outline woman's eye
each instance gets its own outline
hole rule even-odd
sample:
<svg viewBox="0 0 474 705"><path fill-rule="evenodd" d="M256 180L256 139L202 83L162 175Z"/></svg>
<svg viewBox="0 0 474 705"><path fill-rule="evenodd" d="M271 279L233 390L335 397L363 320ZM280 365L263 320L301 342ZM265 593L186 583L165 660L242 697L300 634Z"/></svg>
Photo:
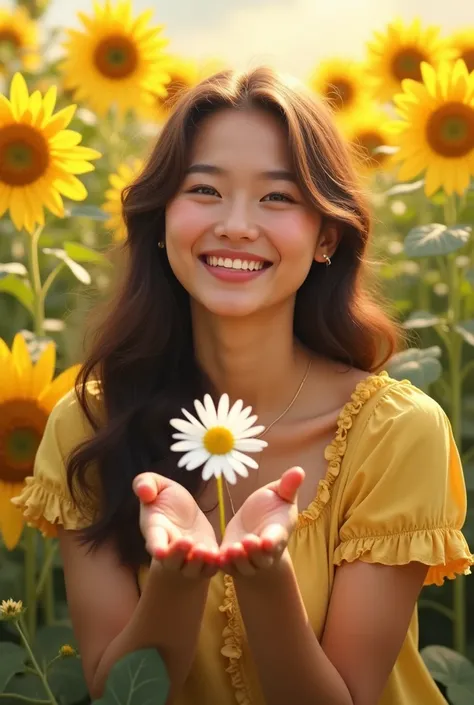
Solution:
<svg viewBox="0 0 474 705"><path fill-rule="evenodd" d="M290 196L286 194L279 192L273 192L265 196L262 200L264 201L269 200L267 201L278 202L286 202L295 203L294 199Z"/></svg>
<svg viewBox="0 0 474 705"><path fill-rule="evenodd" d="M202 186L197 186L190 189L189 192L192 193L196 193L202 195L209 195L211 196L218 195L218 192L213 187L201 185Z"/></svg>

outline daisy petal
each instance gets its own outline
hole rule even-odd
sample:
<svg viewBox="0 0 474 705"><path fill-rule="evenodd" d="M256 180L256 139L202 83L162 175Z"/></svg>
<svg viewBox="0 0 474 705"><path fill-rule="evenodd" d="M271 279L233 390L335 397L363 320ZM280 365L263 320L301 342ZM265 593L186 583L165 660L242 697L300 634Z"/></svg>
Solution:
<svg viewBox="0 0 474 705"><path fill-rule="evenodd" d="M172 433L172 438L178 440L190 440L190 435L186 433L174 433L173 435ZM194 437L193 435L193 439L194 441Z"/></svg>
<svg viewBox="0 0 474 705"><path fill-rule="evenodd" d="M240 419L234 424L234 429L237 434L240 434L240 432L248 430L254 423L258 419L257 415L253 415L248 417L248 418L244 420Z"/></svg>
<svg viewBox="0 0 474 705"><path fill-rule="evenodd" d="M201 437L202 434L199 434L199 430L197 427L190 423L181 419L171 419L170 424L179 431L185 433L189 434L191 437L196 438Z"/></svg>
<svg viewBox="0 0 474 705"><path fill-rule="evenodd" d="M237 478L235 473L233 469L229 463L228 464L228 459L226 458L224 463L223 464L223 472L224 476L228 483L235 485L237 481Z"/></svg>
<svg viewBox="0 0 474 705"><path fill-rule="evenodd" d="M183 407L181 410L183 414L188 420L191 423L198 428L203 430L204 431L206 430L202 424L191 414L185 409Z"/></svg>
<svg viewBox="0 0 474 705"><path fill-rule="evenodd" d="M217 412L217 421L218 425L228 425L229 403L229 397L226 393L221 396L219 402Z"/></svg>
<svg viewBox="0 0 474 705"><path fill-rule="evenodd" d="M246 479L249 475L248 469L246 467L240 460L237 460L231 453L227 455L227 459L232 468L240 475Z"/></svg>
<svg viewBox="0 0 474 705"><path fill-rule="evenodd" d="M200 421L206 429L213 425L210 421L207 416L206 410L204 406L200 400L195 400L194 405Z"/></svg>
<svg viewBox="0 0 474 705"><path fill-rule="evenodd" d="M228 414L227 419L227 424L230 426L239 418L243 408L243 400L239 399L232 406Z"/></svg>
<svg viewBox="0 0 474 705"><path fill-rule="evenodd" d="M235 449L231 451L233 457L241 461L245 465L249 467L254 469L258 469L258 463L252 458L242 453Z"/></svg>
<svg viewBox="0 0 474 705"><path fill-rule="evenodd" d="M239 441L241 439L245 439L258 436L265 430L265 426L254 426L246 430L236 434L236 437Z"/></svg>
<svg viewBox="0 0 474 705"><path fill-rule="evenodd" d="M209 423L207 427L217 425L218 421L217 416L217 412L212 398L210 394L205 394L204 399L204 404L207 418L209 419Z"/></svg>
<svg viewBox="0 0 474 705"><path fill-rule="evenodd" d="M207 481L213 476L219 477L221 473L220 468L220 461L219 457L215 456L211 456L207 462L206 462L202 472L202 480Z"/></svg>
<svg viewBox="0 0 474 705"><path fill-rule="evenodd" d="M180 452L190 451L195 450L202 447L201 441L187 440L182 440L178 442L171 445L170 450Z"/></svg>
<svg viewBox="0 0 474 705"><path fill-rule="evenodd" d="M202 448L199 449L190 451L181 457L178 463L178 467L186 466L186 470L194 470L208 460L210 456L209 452Z"/></svg>
<svg viewBox="0 0 474 705"><path fill-rule="evenodd" d="M234 447L237 450L245 452L261 452L267 445L266 441L261 441L257 439L250 438L248 439L239 439L235 442Z"/></svg>

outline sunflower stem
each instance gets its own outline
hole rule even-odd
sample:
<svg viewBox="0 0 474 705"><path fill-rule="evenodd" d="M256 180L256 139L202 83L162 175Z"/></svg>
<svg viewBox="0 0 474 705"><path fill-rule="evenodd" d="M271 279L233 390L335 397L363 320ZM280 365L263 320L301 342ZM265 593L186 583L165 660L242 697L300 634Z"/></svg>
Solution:
<svg viewBox="0 0 474 705"><path fill-rule="evenodd" d="M27 612L26 613L26 620L28 635L30 639L34 639L36 631L37 613L36 580L36 530L31 527L25 527L25 592Z"/></svg>
<svg viewBox="0 0 474 705"><path fill-rule="evenodd" d="M218 497L219 511L220 522L221 536L223 539L225 532L226 525L225 518L225 512L224 497L223 488L222 475L216 478L217 486Z"/></svg>
<svg viewBox="0 0 474 705"><path fill-rule="evenodd" d="M34 331L35 335L40 336L44 335L44 308L42 294L41 276L39 264L38 243L43 227L39 226L35 231L32 236L27 236L28 240L29 262L29 270L30 280L34 297Z"/></svg>
<svg viewBox="0 0 474 705"><path fill-rule="evenodd" d="M449 330L448 336L449 340L448 350L451 399L450 407L451 411L450 418L455 442L458 448L461 448L461 427L462 393L463 381L461 373L462 367L462 339L455 329L460 320L461 302L459 280L455 254L449 254L448 259L448 292L449 308L448 312ZM454 647L461 655L466 653L466 606L465 583L463 576L459 576L454 583L453 609L454 615L453 625L454 629L453 638ZM456 195L447 196L445 207L445 220L448 227L455 226L457 218Z"/></svg>
<svg viewBox="0 0 474 705"><path fill-rule="evenodd" d="M45 539L45 554L42 572L45 573L43 594L42 595L42 602L45 614L45 621L48 626L54 624L55 615L54 604L54 583L53 568L52 564L55 552L55 547L52 543L51 539Z"/></svg>
<svg viewBox="0 0 474 705"><path fill-rule="evenodd" d="M20 621L16 621L15 625L19 633L22 643L37 674L49 699L48 702L52 705L58 705L57 701L50 687L46 677L39 665L28 640L28 638L21 625Z"/></svg>

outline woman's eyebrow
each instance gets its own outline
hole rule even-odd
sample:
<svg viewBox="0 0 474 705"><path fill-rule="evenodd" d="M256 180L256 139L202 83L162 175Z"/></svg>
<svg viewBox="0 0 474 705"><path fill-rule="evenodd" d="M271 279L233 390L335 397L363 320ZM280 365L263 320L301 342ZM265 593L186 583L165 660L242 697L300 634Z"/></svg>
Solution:
<svg viewBox="0 0 474 705"><path fill-rule="evenodd" d="M293 182L296 182L296 177L294 173L285 169L278 169L274 170L270 170L261 172L258 174L258 178L268 180L281 180ZM216 175L225 175L229 173L224 169L215 165L201 163L197 163L190 166L186 171L186 175L197 173L202 173Z"/></svg>

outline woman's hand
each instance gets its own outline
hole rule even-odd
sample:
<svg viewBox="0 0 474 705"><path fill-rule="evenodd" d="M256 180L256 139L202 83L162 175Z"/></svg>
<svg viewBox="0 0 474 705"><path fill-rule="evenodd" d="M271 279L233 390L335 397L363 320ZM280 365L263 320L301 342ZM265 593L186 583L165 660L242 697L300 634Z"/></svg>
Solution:
<svg viewBox="0 0 474 705"><path fill-rule="evenodd" d="M220 568L233 576L252 576L261 570L268 570L277 564L286 548L290 536L296 524L298 515L297 500L297 492L304 480L305 474L301 468L295 467L284 472L280 479L270 483L250 495L236 514L228 524L220 550Z"/></svg>
<svg viewBox="0 0 474 705"><path fill-rule="evenodd" d="M139 474L133 481L133 489L140 501L140 528L146 542L146 547L151 556L160 563L165 570L177 572L188 578L211 577L219 568L219 550L213 528L188 491L178 483L166 477L150 472Z"/></svg>

